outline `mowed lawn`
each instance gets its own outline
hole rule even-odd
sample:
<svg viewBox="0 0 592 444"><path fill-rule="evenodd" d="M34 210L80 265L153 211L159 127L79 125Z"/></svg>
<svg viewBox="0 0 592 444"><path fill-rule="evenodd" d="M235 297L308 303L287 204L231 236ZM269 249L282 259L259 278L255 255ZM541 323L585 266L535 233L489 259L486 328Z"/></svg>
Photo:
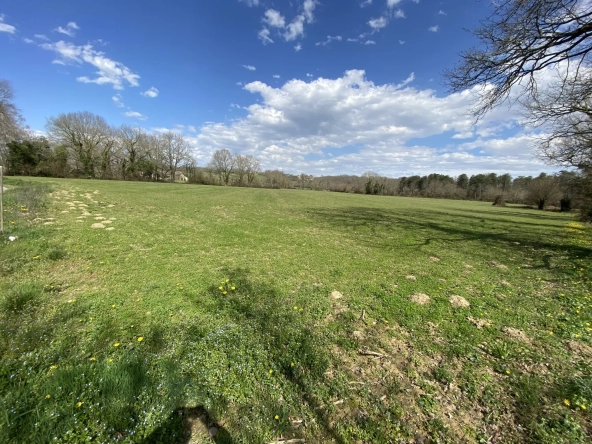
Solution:
<svg viewBox="0 0 592 444"><path fill-rule="evenodd" d="M573 215L477 202L354 195L298 190L277 190L105 181L7 178L5 198L5 231L0 249L0 442L258 443L281 442L329 443L498 442L585 443L592 438L592 228L579 223ZM32 184L50 186L45 208L40 208Z"/></svg>

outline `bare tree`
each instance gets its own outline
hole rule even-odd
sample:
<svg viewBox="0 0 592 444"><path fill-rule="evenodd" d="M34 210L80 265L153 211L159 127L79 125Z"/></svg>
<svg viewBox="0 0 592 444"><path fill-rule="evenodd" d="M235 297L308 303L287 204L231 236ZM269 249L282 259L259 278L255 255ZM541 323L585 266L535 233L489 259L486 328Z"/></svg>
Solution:
<svg viewBox="0 0 592 444"><path fill-rule="evenodd" d="M123 124L117 131L118 142L120 146L121 152L123 158L121 162L121 173L124 179L129 177L133 179L139 178L140 171L138 170L140 162L145 154L146 140L146 134L142 128L136 127L131 127Z"/></svg>
<svg viewBox="0 0 592 444"><path fill-rule="evenodd" d="M50 117L46 125L50 139L56 143L65 145L71 150L74 160L85 175L95 178L98 166L102 167L108 163L104 158L111 152L114 141L113 136L113 131L102 117L89 112L77 112L75 113L61 114L56 117Z"/></svg>
<svg viewBox="0 0 592 444"><path fill-rule="evenodd" d="M169 131L160 135L163 152L164 161L166 162L167 172L170 176L170 180L174 183L176 172L180 164L180 163L188 158L190 151L190 147L187 141L185 141L182 135L174 132Z"/></svg>
<svg viewBox="0 0 592 444"><path fill-rule="evenodd" d="M0 164L6 166L7 145L10 141L22 138L24 131L22 128L23 120L19 110L13 102L14 96L13 90L11 84L6 80L0 79Z"/></svg>
<svg viewBox="0 0 592 444"><path fill-rule="evenodd" d="M231 175L235 169L236 162L234 157L227 148L221 150L217 150L213 155L212 159L209 164L209 168L219 176L221 183L228 185Z"/></svg>
<svg viewBox="0 0 592 444"><path fill-rule="evenodd" d="M236 173L238 177L238 185L241 186L243 185L244 178L248 171L250 162L247 156L239 155L234 155L235 163L235 167Z"/></svg>
<svg viewBox="0 0 592 444"><path fill-rule="evenodd" d="M561 62L569 62L563 78L567 80L579 74L582 67L589 63L588 53L592 48L592 11L579 0L502 0L494 3L494 11L488 19L482 22L481 27L473 32L482 45L461 53L462 62L455 68L446 72L447 81L452 91L460 91L476 86L482 86L480 100L474 110L475 115L479 117L508 98L512 87L519 84L524 88L522 92L531 98L536 98L539 91L537 87L536 73L547 68L552 68Z"/></svg>
<svg viewBox="0 0 592 444"><path fill-rule="evenodd" d="M527 189L528 191L528 198L532 203L536 205L538 209L543 210L548 205L554 203L560 198L559 184L557 178L552 176L547 176L542 174L530 182Z"/></svg>
<svg viewBox="0 0 592 444"><path fill-rule="evenodd" d="M246 158L248 163L246 171L247 177L247 182L249 186L252 186L257 175L261 170L260 163L258 159L251 155L247 155Z"/></svg>

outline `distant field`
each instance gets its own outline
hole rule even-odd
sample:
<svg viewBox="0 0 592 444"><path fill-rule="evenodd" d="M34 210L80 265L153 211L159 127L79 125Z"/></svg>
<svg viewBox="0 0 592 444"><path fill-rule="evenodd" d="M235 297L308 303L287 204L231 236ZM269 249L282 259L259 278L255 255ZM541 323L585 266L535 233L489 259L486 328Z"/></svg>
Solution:
<svg viewBox="0 0 592 444"><path fill-rule="evenodd" d="M389 443L436 442L465 443L585 443L592 438L592 229L579 224L572 215L474 202L356 195L294 190L278 190L104 181L7 178L4 234L0 249L0 443L65 442L210 443L209 428L222 443ZM46 207L38 206L44 191L29 184L50 186Z"/></svg>

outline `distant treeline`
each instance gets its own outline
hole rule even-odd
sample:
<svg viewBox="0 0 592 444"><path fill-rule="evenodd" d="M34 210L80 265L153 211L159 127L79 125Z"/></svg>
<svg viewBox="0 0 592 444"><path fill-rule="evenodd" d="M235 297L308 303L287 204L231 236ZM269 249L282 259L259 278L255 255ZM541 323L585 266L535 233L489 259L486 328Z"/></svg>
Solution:
<svg viewBox="0 0 592 444"><path fill-rule="evenodd" d="M457 177L438 174L393 178L384 177L374 172L367 172L360 176L345 175L333 176L292 175L276 170L261 171L259 160L252 156L233 154L224 149L216 151L206 167L198 167L192 158L190 147L180 134L172 132L149 134L140 128L124 126L114 128L107 124L102 117L87 112L64 114L48 119L48 138L23 135L19 140L14 140L0 147L0 161L8 175L89 178L123 180L184 182L198 184L280 188L295 188L360 194L480 200L501 204L505 202L534 205L541 209L552 206L567 210L582 206L590 181L578 173L566 171L551 176L543 173L536 177L513 177L508 174L499 175L495 173L471 175L462 174Z"/></svg>

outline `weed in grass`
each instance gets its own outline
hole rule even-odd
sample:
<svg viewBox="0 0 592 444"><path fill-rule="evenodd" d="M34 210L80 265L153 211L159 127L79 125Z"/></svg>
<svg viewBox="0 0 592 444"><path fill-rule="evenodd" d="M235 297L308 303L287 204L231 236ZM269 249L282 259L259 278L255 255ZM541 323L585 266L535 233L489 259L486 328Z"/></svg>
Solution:
<svg viewBox="0 0 592 444"><path fill-rule="evenodd" d="M34 307L39 301L43 293L43 288L39 283L27 281L25 282L18 283L8 290L1 302L2 309L6 312L14 312L18 313Z"/></svg>

